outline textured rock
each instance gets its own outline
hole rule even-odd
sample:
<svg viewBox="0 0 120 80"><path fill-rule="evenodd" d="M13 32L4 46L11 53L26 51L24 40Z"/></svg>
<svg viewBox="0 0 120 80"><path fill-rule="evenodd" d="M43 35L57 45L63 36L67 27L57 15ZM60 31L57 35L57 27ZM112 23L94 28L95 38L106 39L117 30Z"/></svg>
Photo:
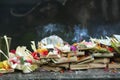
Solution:
<svg viewBox="0 0 120 80"><path fill-rule="evenodd" d="M9 74L5 74L0 77L0 80L42 80L40 79L50 80L54 79L57 80L55 79L61 80L66 79L64 80L76 79L74 80L79 79L108 79L106 80L111 79L120 79L120 74L119 70L116 72L115 72L112 70L108 71L104 71L104 69L90 69L88 70L78 71L76 71L72 72L74 71L69 71L62 73L56 72L52 72L38 71L28 74L24 74L19 72Z"/></svg>

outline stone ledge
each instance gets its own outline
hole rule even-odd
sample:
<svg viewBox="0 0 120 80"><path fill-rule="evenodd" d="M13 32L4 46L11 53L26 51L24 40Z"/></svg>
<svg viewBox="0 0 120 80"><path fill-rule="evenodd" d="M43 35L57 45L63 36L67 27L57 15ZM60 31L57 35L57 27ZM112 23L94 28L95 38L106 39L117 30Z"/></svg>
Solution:
<svg viewBox="0 0 120 80"><path fill-rule="evenodd" d="M120 71L118 68L117 72L113 72L109 71L109 72L103 70L105 69L88 69L90 70L76 71L68 71L63 73L57 72L52 72L40 71L36 71L29 74L24 74L20 72L5 74L1 76L0 75L0 80L43 80L41 79L49 80L53 79L58 80L64 79L65 80L69 80L73 79L71 80L76 79L74 80L79 79L108 79L106 80L111 79L120 79Z"/></svg>

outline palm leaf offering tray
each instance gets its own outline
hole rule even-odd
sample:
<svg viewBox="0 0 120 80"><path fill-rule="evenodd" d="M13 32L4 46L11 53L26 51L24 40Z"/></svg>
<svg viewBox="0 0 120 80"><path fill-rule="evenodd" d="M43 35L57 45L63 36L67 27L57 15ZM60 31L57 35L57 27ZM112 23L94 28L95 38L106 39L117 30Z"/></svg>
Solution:
<svg viewBox="0 0 120 80"><path fill-rule="evenodd" d="M8 45L7 37L5 36L4 36L6 44L3 45L6 45L6 50L4 53L1 48L0 53L1 54L6 58L6 59L0 62L0 73L4 73L15 72L16 69L21 71L24 73L30 73L38 69L41 69L47 71L53 71L70 70L75 70L101 68L120 68L120 39L120 35L114 35L111 37L106 36L106 39L102 39L90 38L89 42L88 42L84 40L83 41L74 43L71 45L67 42L66 42L59 37L55 35L51 35L50 37L46 37L37 43L37 46L35 43L37 42L31 41L31 47L32 51L28 50L26 46L18 46L16 49L12 50L8 50L10 49Z"/></svg>

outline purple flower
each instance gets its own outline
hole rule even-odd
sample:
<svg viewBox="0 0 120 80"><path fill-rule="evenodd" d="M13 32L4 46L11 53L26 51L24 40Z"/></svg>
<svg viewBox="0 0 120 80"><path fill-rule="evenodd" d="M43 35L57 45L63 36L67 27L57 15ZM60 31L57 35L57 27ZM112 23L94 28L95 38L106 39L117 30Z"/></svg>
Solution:
<svg viewBox="0 0 120 80"><path fill-rule="evenodd" d="M70 49L72 51L76 51L77 50L76 46L71 46Z"/></svg>

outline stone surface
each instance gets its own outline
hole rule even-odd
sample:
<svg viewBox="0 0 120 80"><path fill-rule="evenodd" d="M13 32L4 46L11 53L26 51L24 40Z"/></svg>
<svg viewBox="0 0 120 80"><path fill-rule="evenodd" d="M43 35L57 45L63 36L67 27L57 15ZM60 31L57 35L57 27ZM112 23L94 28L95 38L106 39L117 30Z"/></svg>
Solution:
<svg viewBox="0 0 120 80"><path fill-rule="evenodd" d="M120 79L120 70L116 70L118 71L116 72L113 70L106 71L103 69L88 69L90 70L76 71L67 71L63 73L57 72L52 72L40 71L36 71L29 74L24 74L20 72L5 74L0 76L0 80L44 80L42 79L47 80L57 80L55 79L60 80L64 80L62 79L66 80L70 80L73 79L71 80L82 79L89 79L89 80L93 79L91 80L95 79L99 80L103 79L107 80L105 79L109 80L107 79Z"/></svg>

